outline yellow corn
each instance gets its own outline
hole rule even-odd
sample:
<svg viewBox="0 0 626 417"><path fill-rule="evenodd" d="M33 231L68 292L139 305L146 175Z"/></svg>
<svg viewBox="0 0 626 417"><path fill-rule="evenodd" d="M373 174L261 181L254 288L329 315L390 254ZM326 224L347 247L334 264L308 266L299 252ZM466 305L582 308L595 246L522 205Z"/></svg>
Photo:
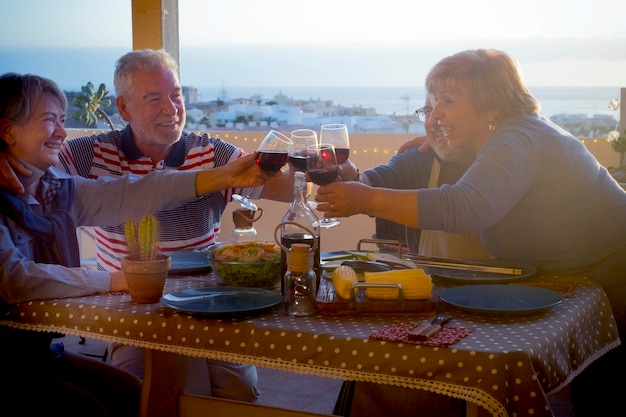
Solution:
<svg viewBox="0 0 626 417"><path fill-rule="evenodd" d="M403 295L405 299L428 299L430 298L433 285L430 276L425 273L423 269L404 269L381 272L365 272L364 276L366 283L397 283L401 285L403 290ZM366 288L367 297L374 299L397 299L399 292L396 288Z"/></svg>
<svg viewBox="0 0 626 417"><path fill-rule="evenodd" d="M353 268L349 267L350 266L341 265L334 270L332 276L332 281L334 286L337 293L341 298L348 299L350 298L350 291L353 284L358 282L357 275Z"/></svg>

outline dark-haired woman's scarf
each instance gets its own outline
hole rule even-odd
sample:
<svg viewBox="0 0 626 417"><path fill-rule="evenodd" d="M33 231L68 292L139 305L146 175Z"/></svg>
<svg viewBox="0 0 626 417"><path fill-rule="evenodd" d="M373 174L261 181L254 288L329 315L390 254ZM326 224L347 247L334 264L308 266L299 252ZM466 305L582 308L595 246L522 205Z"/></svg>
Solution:
<svg viewBox="0 0 626 417"><path fill-rule="evenodd" d="M50 211L41 216L33 212L25 202L13 194L5 190L0 190L0 212L7 217L11 218L33 236L36 241L35 244L34 261L39 263L58 264L70 267L80 266L80 256L75 223L70 213L74 194L74 182L70 179L59 179L60 185L52 202Z"/></svg>

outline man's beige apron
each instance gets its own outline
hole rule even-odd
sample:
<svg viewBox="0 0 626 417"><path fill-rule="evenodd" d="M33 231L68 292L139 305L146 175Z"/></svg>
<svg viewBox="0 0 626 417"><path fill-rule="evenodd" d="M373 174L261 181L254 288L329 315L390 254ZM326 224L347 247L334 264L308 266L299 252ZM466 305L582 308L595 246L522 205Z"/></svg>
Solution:
<svg viewBox="0 0 626 417"><path fill-rule="evenodd" d="M419 255L461 259L485 259L494 258L483 247L477 234L473 232L453 233L449 233L437 230L426 230L422 229L420 232L419 245ZM432 165L428 188L434 188L439 187L440 164L435 157Z"/></svg>

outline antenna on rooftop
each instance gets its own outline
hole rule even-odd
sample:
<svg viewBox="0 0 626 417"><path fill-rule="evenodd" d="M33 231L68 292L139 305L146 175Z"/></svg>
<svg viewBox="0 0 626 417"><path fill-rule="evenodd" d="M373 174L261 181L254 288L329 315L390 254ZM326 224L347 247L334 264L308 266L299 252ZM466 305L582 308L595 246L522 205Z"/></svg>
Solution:
<svg viewBox="0 0 626 417"><path fill-rule="evenodd" d="M404 95L400 97L406 104L406 120L404 124L403 125L405 132L405 133L409 133L410 121L409 105L410 99L409 95Z"/></svg>
<svg viewBox="0 0 626 417"><path fill-rule="evenodd" d="M219 99L223 101L227 101L227 92L224 84L224 80L222 80L222 85L219 91L218 98Z"/></svg>

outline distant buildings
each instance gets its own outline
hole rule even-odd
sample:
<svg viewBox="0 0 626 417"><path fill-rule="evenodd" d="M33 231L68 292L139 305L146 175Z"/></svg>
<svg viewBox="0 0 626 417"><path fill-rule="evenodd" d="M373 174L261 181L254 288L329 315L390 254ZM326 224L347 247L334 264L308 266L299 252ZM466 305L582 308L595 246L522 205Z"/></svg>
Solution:
<svg viewBox="0 0 626 417"><path fill-rule="evenodd" d="M342 123L347 124L351 133L402 133L423 134L425 129L416 116L410 115L378 115L375 108L358 106L346 107L334 104L332 100L312 99L307 100L290 98L280 91L270 99L264 99L258 95L231 99L227 99L225 92L216 100L200 103L197 88L190 86L183 86L183 92L187 115L186 129L215 131L224 130L266 130L273 128L289 131L299 128L319 129L322 124L331 123ZM579 138L604 137L617 128L617 120L612 116L604 115L564 114L550 116L552 121ZM104 109L118 127L122 127L125 123L118 114L114 99L111 95L111 105ZM84 124L67 117L66 128L85 128ZM70 107L76 93L67 92ZM107 129L106 123L100 123L95 129ZM77 109L70 108L67 115L73 114Z"/></svg>
<svg viewBox="0 0 626 417"><path fill-rule="evenodd" d="M183 86L182 91L183 89L183 95L185 103L189 105L194 104L198 102L198 92L197 88L190 86Z"/></svg>
<svg viewBox="0 0 626 417"><path fill-rule="evenodd" d="M609 133L617 128L617 121L613 116L596 114L590 117L584 114L557 114L550 117L552 121L571 133L577 137L606 137Z"/></svg>
<svg viewBox="0 0 626 417"><path fill-rule="evenodd" d="M300 99L295 100L279 92L272 99L264 100L258 96L231 99L227 101L202 103L187 103L187 114L192 116L187 125L189 129L232 130L258 130L272 128L281 128L281 130L292 130L298 128L309 128L316 129L323 124L330 123L343 123L348 125L350 131L356 133L411 133L420 134L424 132L423 125L416 117L403 116L401 117L377 114L376 109L370 107L366 108L359 106L345 107L334 104L331 100L312 99L304 100ZM198 113L197 109L201 109L202 114Z"/></svg>

